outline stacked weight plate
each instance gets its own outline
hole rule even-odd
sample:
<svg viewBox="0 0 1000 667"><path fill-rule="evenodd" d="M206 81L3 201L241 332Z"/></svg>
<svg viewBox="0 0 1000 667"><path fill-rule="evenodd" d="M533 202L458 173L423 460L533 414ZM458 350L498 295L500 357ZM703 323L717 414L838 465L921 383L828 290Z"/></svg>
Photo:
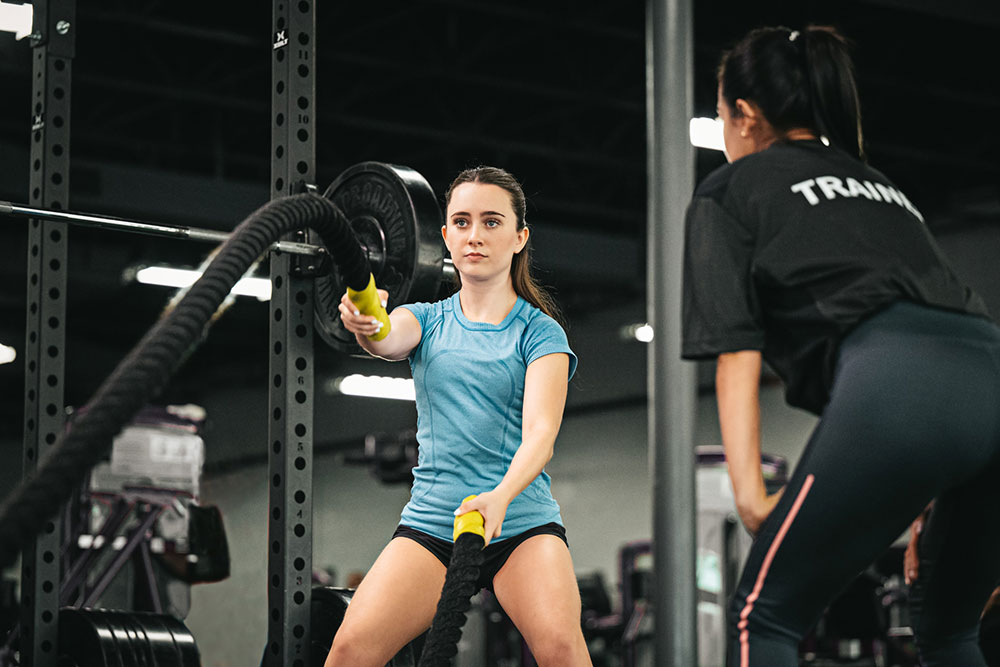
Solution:
<svg viewBox="0 0 1000 667"><path fill-rule="evenodd" d="M65 608L59 613L59 667L200 667L199 653L193 637L181 621L167 615L132 612Z"/></svg>

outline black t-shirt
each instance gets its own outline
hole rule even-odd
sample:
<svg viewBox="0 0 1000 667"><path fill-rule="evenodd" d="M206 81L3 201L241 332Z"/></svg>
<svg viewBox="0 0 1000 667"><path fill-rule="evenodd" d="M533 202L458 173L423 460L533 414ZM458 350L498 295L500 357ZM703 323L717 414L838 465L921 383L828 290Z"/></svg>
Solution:
<svg viewBox="0 0 1000 667"><path fill-rule="evenodd" d="M684 281L682 357L689 359L710 358L726 352L757 349L785 382L787 403L819 414L827 402L839 342L857 323L899 299L987 317L984 302L958 280L928 231L918 210L885 176L845 153L812 140L778 144L717 169L700 184L687 212Z"/></svg>

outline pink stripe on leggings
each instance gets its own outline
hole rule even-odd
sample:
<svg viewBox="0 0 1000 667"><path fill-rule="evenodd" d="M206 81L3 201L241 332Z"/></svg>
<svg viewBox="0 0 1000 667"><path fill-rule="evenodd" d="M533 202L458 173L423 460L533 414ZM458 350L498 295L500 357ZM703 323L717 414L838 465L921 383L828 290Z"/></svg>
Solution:
<svg viewBox="0 0 1000 667"><path fill-rule="evenodd" d="M740 615L740 621L738 625L741 657L740 667L749 667L749 644L748 617L763 586L767 573L779 547L802 505L814 481L814 477L811 473L806 479L792 507L783 522L767 553L760 570L754 587Z"/></svg>

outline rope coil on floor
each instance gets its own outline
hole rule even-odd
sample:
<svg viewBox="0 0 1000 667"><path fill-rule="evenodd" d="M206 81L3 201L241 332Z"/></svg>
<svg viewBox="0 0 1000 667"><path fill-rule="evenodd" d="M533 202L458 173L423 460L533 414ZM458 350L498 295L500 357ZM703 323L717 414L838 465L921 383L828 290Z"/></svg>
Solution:
<svg viewBox="0 0 1000 667"><path fill-rule="evenodd" d="M369 263L342 211L330 201L310 193L275 200L259 208L237 227L199 279L177 305L155 324L102 384L75 421L59 437L32 477L23 481L0 505L0 569L12 566L21 550L37 535L82 482L87 472L109 452L113 439L141 408L161 392L186 357L196 348L217 309L240 278L271 244L290 232L309 227L319 233L348 287L362 292L370 281Z"/></svg>
<svg viewBox="0 0 1000 667"><path fill-rule="evenodd" d="M457 646L466 617L471 605L471 598L478 592L477 583L484 558L482 553L485 542L483 516L477 511L472 511L455 518L453 550L441 596L419 663L419 667L449 667L457 651ZM463 502L467 501L476 496L469 496Z"/></svg>

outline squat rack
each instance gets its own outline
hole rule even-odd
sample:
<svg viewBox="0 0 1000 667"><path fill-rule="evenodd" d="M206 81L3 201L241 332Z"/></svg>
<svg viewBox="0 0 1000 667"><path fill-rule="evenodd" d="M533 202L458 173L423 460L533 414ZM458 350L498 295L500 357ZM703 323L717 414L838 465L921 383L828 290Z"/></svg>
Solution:
<svg viewBox="0 0 1000 667"><path fill-rule="evenodd" d="M323 249L309 244L305 232L272 247L269 364L270 385L269 406L268 640L263 663L270 666L306 667L310 637L312 480L313 340L313 284L310 276ZM69 190L71 71L75 48L76 0L37 0L34 4L31 176L31 208L7 205L2 213L32 216L28 238L28 280L25 358L25 408L23 466L25 477L30 477L64 428L65 310L67 241L62 225L68 216L49 216L41 209L67 209ZM272 84L271 199L303 191L315 180L314 101L315 11L309 0L272 0ZM22 553L21 663L27 667L55 667L58 654L58 594L61 571L61 524L54 518ZM215 243L229 236L222 232L141 223L71 213L80 224Z"/></svg>

